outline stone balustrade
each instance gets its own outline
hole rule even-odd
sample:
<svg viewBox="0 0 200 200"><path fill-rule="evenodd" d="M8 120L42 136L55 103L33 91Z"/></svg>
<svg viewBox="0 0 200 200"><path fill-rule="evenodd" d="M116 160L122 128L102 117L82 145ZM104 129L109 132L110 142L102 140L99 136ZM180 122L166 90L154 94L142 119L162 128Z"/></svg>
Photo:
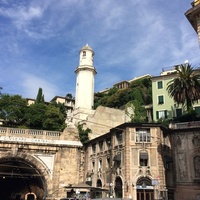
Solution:
<svg viewBox="0 0 200 200"><path fill-rule="evenodd" d="M169 128L174 129L182 129L193 128L197 128L198 127L199 129L200 125L200 121L193 121L189 122L185 122L179 123L174 123L169 125Z"/></svg>
<svg viewBox="0 0 200 200"><path fill-rule="evenodd" d="M0 136L10 136L30 138L35 137L43 139L56 139L56 140L60 139L61 133L62 132L54 131L42 130L28 129L12 128L4 127L0 127Z"/></svg>

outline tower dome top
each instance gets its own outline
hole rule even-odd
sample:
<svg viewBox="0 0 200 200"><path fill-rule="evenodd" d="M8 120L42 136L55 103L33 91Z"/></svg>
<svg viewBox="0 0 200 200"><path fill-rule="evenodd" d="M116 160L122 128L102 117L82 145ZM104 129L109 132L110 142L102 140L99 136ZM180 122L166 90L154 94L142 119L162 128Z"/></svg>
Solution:
<svg viewBox="0 0 200 200"><path fill-rule="evenodd" d="M93 51L91 47L87 44L83 47L82 47L81 51L84 50L89 50Z"/></svg>

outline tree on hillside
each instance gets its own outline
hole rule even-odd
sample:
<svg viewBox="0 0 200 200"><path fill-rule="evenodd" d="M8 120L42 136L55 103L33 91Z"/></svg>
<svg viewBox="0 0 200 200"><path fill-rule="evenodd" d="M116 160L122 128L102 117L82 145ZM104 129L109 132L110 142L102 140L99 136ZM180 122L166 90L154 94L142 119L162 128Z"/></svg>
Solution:
<svg viewBox="0 0 200 200"><path fill-rule="evenodd" d="M36 103L44 103L44 97L43 93L42 88L40 88L39 87L37 96L35 102Z"/></svg>
<svg viewBox="0 0 200 200"><path fill-rule="evenodd" d="M66 96L67 97L71 99L73 98L73 97L71 93L67 93Z"/></svg>
<svg viewBox="0 0 200 200"><path fill-rule="evenodd" d="M26 121L25 125L30 128L37 129L44 129L43 127L43 123L45 119L45 113L47 109L47 105L43 103L34 103L36 104L32 104L28 107L25 117Z"/></svg>
<svg viewBox="0 0 200 200"><path fill-rule="evenodd" d="M4 125L7 126L15 127L23 125L25 121L24 115L25 115L27 108L27 101L20 96L21 95L16 95L2 94L1 98L0 99L0 118L4 120Z"/></svg>
<svg viewBox="0 0 200 200"><path fill-rule="evenodd" d="M43 126L43 128L48 130L63 131L65 127L65 117L59 107L52 104L51 104L49 105L48 105L44 115Z"/></svg>
<svg viewBox="0 0 200 200"><path fill-rule="evenodd" d="M177 70L177 76L172 80L168 83L167 90L171 98L172 97L173 98L175 102L179 105L185 106L187 111L193 110L192 109L192 105L200 99L200 75L199 70L195 70L190 64L184 64L179 66L178 66L176 70Z"/></svg>

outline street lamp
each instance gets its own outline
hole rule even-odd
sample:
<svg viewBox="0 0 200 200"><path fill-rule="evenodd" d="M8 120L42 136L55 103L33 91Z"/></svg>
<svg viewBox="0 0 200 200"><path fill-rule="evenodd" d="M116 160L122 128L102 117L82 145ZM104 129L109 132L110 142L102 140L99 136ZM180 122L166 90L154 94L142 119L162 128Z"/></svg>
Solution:
<svg viewBox="0 0 200 200"><path fill-rule="evenodd" d="M109 193L109 198L113 198L112 192L112 188L113 184L111 183L109 184L110 188Z"/></svg>
<svg viewBox="0 0 200 200"><path fill-rule="evenodd" d="M146 200L146 193L145 192L146 186L145 182L143 182L142 187L143 188L144 200Z"/></svg>

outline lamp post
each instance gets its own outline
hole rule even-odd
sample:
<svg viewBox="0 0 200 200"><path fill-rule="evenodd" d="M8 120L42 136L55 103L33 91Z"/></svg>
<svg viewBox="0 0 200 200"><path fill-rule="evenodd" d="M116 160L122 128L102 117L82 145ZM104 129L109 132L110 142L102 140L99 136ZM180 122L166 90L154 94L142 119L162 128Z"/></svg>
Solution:
<svg viewBox="0 0 200 200"><path fill-rule="evenodd" d="M146 200L146 193L145 192L146 186L145 182L143 182L142 187L143 188L144 200Z"/></svg>
<svg viewBox="0 0 200 200"><path fill-rule="evenodd" d="M109 198L113 198L112 192L112 188L113 184L111 183L109 184L110 188L109 193Z"/></svg>

